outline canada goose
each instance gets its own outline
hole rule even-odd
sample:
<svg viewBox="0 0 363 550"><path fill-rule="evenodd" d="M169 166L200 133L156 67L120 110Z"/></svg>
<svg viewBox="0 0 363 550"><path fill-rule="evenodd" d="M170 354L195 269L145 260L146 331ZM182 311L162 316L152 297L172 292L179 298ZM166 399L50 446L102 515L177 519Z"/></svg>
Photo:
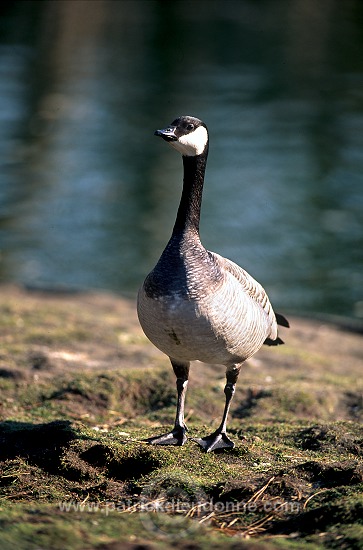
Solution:
<svg viewBox="0 0 363 550"><path fill-rule="evenodd" d="M169 357L176 377L177 393L177 406L175 424L170 433L148 439L147 443L163 445L182 445L187 441L184 417L184 406L191 360L226 365L225 406L220 426L211 435L194 440L207 452L223 448L233 448L234 444L226 434L227 417L242 363L258 351L263 344L276 345L283 343L277 333L277 323L289 327L288 321L282 316L276 315L262 286L244 270L230 260L205 249L200 240L199 225L202 194L209 142L207 126L200 120L190 116L181 116L164 129L155 131L155 135L166 141L182 155L184 168L183 190L172 235L157 264L146 278L138 294L138 317L143 330L152 343Z"/></svg>

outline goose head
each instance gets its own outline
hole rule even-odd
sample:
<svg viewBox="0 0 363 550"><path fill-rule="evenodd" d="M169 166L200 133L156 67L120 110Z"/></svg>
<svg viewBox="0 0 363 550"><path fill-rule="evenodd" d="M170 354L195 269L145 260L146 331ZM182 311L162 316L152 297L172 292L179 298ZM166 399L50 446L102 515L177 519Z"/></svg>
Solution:
<svg viewBox="0 0 363 550"><path fill-rule="evenodd" d="M206 125L200 119L190 116L181 116L173 121L169 126L164 129L158 130L155 131L155 135L160 137L166 141L183 156L197 156L208 152L208 131Z"/></svg>

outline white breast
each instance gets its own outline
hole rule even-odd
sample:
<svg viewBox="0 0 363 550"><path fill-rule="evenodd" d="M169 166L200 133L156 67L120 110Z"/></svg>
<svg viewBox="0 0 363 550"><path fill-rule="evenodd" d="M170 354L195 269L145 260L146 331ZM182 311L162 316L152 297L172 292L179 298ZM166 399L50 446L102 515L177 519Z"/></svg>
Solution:
<svg viewBox="0 0 363 550"><path fill-rule="evenodd" d="M162 297L156 300L148 297L142 289L139 294L138 312L141 325L148 338L162 351L170 357L182 360L195 360L227 365L231 363L244 361L258 350L269 333L268 319L261 309L241 287L233 276L227 273L227 284L221 286L216 292L210 293L196 299L185 300L174 296Z"/></svg>

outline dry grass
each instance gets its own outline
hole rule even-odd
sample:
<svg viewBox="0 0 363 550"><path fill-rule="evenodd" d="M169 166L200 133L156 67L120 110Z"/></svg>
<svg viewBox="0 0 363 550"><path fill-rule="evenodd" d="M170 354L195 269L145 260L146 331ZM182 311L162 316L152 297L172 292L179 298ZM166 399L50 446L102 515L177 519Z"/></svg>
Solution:
<svg viewBox="0 0 363 550"><path fill-rule="evenodd" d="M0 354L0 520L4 535L1 547L21 549L56 548L108 549L145 547L210 548L359 548L362 538L362 403L361 368L363 356L362 336L329 323L293 318L283 337L287 344L274 349L265 348L250 360L241 374L232 407L229 431L237 446L233 450L206 454L190 439L184 447L151 447L142 440L170 427L175 415L175 381L167 359L148 342L141 332L132 302L106 294L53 294L29 292L13 287L3 287L0 299L2 348ZM193 364L186 408L190 437L205 435L218 425L224 402L224 369L216 365ZM68 503L69 511L59 508L59 502Z"/></svg>

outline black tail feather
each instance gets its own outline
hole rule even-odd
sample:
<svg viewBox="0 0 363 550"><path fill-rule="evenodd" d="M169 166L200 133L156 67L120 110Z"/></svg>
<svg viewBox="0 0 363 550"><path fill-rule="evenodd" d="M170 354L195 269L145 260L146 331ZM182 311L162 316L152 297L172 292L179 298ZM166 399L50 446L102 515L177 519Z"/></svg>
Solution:
<svg viewBox="0 0 363 550"><path fill-rule="evenodd" d="M278 325L283 326L288 328L290 327L289 322L284 316L278 313L275 313L276 320Z"/></svg>
<svg viewBox="0 0 363 550"><path fill-rule="evenodd" d="M284 341L280 338L278 337L274 340L267 338L264 342L264 344L270 346L276 346L284 344Z"/></svg>
<svg viewBox="0 0 363 550"><path fill-rule="evenodd" d="M278 325L288 328L290 327L289 322L284 316L278 313L275 313L276 320ZM264 344L270 346L276 346L284 344L284 341L280 338L278 337L274 340L268 337L264 342Z"/></svg>

